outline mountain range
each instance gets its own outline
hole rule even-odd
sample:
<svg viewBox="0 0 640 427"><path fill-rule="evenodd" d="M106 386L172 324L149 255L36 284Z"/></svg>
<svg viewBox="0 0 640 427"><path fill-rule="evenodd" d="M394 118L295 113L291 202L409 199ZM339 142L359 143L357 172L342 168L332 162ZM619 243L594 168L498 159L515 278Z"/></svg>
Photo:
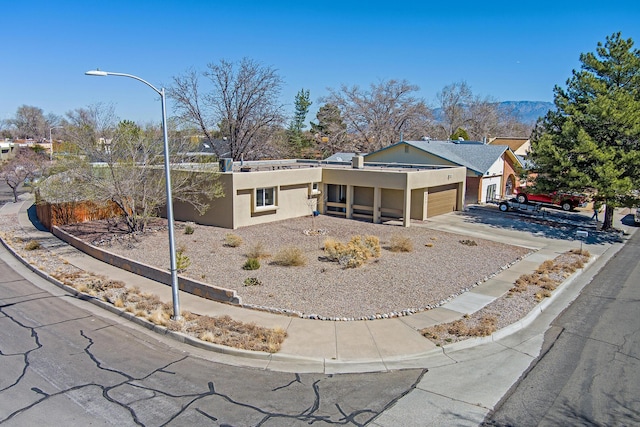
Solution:
<svg viewBox="0 0 640 427"><path fill-rule="evenodd" d="M551 102L537 101L504 101L498 103L498 108L506 113L510 113L515 114L519 121L528 124L535 124L538 118L545 116L548 111L554 109L556 105ZM434 117L437 121L442 119L442 108L437 108L433 110Z"/></svg>

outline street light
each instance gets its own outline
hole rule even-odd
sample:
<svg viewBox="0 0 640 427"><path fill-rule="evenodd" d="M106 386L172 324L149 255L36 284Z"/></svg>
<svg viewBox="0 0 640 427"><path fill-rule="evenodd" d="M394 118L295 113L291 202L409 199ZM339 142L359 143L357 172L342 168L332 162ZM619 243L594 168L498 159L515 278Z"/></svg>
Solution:
<svg viewBox="0 0 640 427"><path fill-rule="evenodd" d="M55 129L60 129L64 127L60 126L53 126L55 127L50 127L49 134L50 138L50 161L54 160L53 159L53 149L52 130Z"/></svg>
<svg viewBox="0 0 640 427"><path fill-rule="evenodd" d="M173 305L173 320L181 320L179 298L179 291L177 271L176 252L175 246L174 227L173 209L170 174L170 164L168 138L166 119L166 100L164 88L158 89L148 82L139 77L129 74L113 72L108 72L100 70L85 71L85 75L94 76L118 76L131 78L139 81L145 84L159 94L161 99L164 152L164 165L166 181L167 214L169 241L171 282Z"/></svg>

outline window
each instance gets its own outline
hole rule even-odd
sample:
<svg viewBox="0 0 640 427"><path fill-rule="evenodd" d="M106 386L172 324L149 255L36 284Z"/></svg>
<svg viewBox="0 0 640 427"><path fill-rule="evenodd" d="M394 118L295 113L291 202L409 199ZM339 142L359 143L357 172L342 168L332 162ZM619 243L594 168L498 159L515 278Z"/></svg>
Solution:
<svg viewBox="0 0 640 427"><path fill-rule="evenodd" d="M319 182L314 182L310 184L309 189L309 196L313 196L318 195L322 192L320 190L320 186Z"/></svg>
<svg viewBox="0 0 640 427"><path fill-rule="evenodd" d="M275 203L276 187L270 187L268 188L260 188L256 189L256 193L255 204L256 208L266 208L275 207Z"/></svg>

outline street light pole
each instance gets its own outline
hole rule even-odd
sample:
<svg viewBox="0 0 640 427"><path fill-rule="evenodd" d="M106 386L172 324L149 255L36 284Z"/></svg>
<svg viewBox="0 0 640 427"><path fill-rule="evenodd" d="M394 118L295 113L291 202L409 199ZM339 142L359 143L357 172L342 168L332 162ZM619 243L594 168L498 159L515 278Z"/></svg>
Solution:
<svg viewBox="0 0 640 427"><path fill-rule="evenodd" d="M53 161L53 143L52 134L52 130L55 129L64 128L61 126L53 126L55 127L50 127L50 133L49 131L50 141L50 161Z"/></svg>
<svg viewBox="0 0 640 427"><path fill-rule="evenodd" d="M170 261L171 282L173 306L173 320L182 320L179 301L179 291L177 271L176 250L175 246L174 225L172 195L170 173L170 162L167 127L166 112L166 97L164 88L158 89L154 86L141 78L134 75L122 73L110 72L99 70L86 71L84 75L97 76L118 76L131 78L139 81L145 84L154 90L161 97L163 135L164 149L164 164L166 183L167 214L169 241Z"/></svg>

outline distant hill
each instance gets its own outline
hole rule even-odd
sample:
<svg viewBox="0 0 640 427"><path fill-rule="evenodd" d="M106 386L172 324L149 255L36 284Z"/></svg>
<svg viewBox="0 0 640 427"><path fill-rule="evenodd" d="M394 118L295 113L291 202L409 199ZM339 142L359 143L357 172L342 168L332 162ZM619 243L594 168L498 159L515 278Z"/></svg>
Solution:
<svg viewBox="0 0 640 427"><path fill-rule="evenodd" d="M504 109L507 112L512 111L518 118L521 122L529 124L534 124L538 118L545 116L547 112L556 107L552 102L534 101L504 101L499 103L498 104L500 109ZM434 118L440 121L442 117L441 108L433 109Z"/></svg>
<svg viewBox="0 0 640 427"><path fill-rule="evenodd" d="M555 104L551 102L535 101L505 101L499 103L500 108L503 108L508 111L513 111L523 123L530 123L532 124L536 122L538 118L545 116L547 112L555 108Z"/></svg>

